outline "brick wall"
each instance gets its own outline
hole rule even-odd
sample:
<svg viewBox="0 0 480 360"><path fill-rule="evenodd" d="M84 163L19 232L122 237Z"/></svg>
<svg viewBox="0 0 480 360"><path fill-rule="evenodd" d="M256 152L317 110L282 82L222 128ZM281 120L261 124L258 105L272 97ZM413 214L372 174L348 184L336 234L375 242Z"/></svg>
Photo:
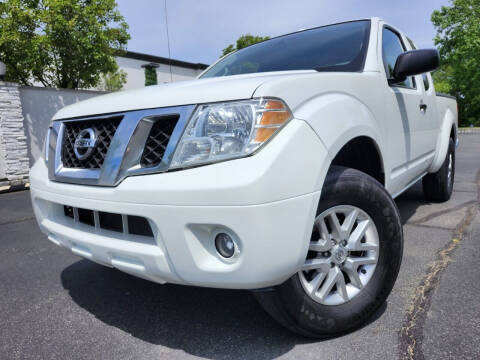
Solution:
<svg viewBox="0 0 480 360"><path fill-rule="evenodd" d="M15 186L24 184L28 181L29 161L26 137L24 129L22 110L19 86L12 83L0 82L0 187L7 186Z"/></svg>

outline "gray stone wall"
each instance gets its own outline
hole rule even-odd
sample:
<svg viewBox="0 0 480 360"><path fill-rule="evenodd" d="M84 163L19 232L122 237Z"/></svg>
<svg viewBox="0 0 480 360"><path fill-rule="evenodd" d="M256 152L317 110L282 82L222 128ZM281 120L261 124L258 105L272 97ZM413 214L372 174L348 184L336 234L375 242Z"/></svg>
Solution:
<svg viewBox="0 0 480 360"><path fill-rule="evenodd" d="M29 161L26 137L24 128L19 86L12 83L0 82L0 187L9 186L16 186L28 183Z"/></svg>

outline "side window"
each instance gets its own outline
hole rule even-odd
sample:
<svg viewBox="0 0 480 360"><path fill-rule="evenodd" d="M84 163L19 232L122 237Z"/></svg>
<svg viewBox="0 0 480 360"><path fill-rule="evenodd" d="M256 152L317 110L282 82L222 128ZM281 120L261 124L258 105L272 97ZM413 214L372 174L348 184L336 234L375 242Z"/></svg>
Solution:
<svg viewBox="0 0 480 360"><path fill-rule="evenodd" d="M425 91L427 91L429 89L430 85L428 77L426 73L422 74L422 75L424 86Z"/></svg>
<svg viewBox="0 0 480 360"><path fill-rule="evenodd" d="M391 30L387 28L383 28L382 43L382 48L383 60L385 68L386 73L389 78L393 78L393 73L396 61L399 55L406 51L398 35ZM415 88L415 82L413 77L409 77L402 83L397 84L403 86L410 88Z"/></svg>

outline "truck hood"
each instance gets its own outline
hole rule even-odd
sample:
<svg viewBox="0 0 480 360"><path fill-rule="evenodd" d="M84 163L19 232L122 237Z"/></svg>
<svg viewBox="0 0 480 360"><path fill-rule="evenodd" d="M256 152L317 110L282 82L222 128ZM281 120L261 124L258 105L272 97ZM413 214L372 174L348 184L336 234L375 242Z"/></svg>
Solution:
<svg viewBox="0 0 480 360"><path fill-rule="evenodd" d="M57 112L53 119L55 120L136 110L213 102L247 99L252 97L256 89L265 82L275 79L306 74L317 73L313 70L303 70L301 71L291 71L260 73L239 75L178 82L146 87L139 89L117 92L92 98L63 108Z"/></svg>

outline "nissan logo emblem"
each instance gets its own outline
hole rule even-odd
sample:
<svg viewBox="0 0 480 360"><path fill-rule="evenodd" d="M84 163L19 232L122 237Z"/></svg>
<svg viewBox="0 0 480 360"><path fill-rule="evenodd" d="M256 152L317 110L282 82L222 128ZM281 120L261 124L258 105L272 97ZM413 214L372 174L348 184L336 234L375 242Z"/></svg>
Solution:
<svg viewBox="0 0 480 360"><path fill-rule="evenodd" d="M75 139L74 148L74 152L78 160L84 160L88 158L92 153L95 147L97 139L95 131L92 128L82 129Z"/></svg>

